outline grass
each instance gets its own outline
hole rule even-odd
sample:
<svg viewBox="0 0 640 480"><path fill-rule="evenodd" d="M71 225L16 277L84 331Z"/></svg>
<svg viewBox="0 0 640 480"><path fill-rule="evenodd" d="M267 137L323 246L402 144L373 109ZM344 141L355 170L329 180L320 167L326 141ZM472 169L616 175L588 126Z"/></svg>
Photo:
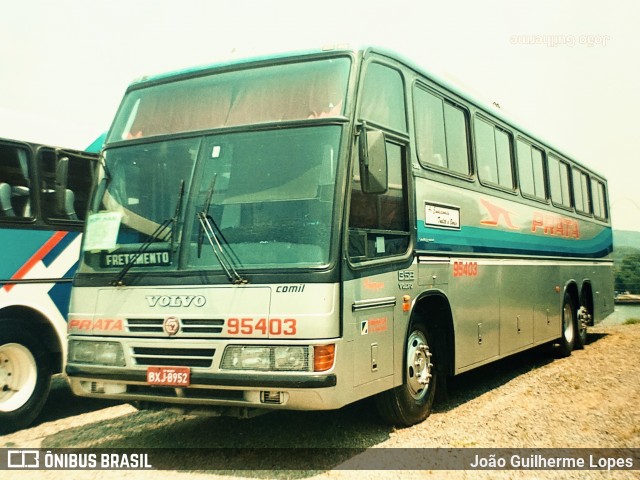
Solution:
<svg viewBox="0 0 640 480"><path fill-rule="evenodd" d="M624 324L627 325L629 325L640 324L640 318L630 318L626 320L625 320Z"/></svg>

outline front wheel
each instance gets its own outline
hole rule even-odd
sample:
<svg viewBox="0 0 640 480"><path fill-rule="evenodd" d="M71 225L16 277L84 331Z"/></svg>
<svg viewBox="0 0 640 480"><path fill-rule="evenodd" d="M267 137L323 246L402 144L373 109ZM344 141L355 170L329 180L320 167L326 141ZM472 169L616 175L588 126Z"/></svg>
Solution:
<svg viewBox="0 0 640 480"><path fill-rule="evenodd" d="M402 426L410 426L425 420L430 414L435 396L437 376L434 364L433 348L428 331L420 324L415 324L407 337L406 346L403 384L393 389L378 394L375 398L377 408L382 418L393 425Z"/></svg>
<svg viewBox="0 0 640 480"><path fill-rule="evenodd" d="M6 433L26 427L38 416L46 400L51 381L48 357L42 344L32 335L15 321L0 322L0 433Z"/></svg>

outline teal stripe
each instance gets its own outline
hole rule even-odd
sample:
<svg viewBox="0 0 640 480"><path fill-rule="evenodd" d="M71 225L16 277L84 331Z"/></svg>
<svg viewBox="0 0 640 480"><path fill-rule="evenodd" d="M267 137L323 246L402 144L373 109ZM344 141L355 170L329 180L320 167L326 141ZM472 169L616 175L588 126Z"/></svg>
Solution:
<svg viewBox="0 0 640 480"><path fill-rule="evenodd" d="M427 227L419 223L417 248L423 250L450 251L458 252L475 253L514 254L540 256L559 256L597 258L602 258L612 252L612 231L610 227L606 227L597 235L590 239L569 239L550 236L528 234L476 227L463 227L459 230L447 230Z"/></svg>

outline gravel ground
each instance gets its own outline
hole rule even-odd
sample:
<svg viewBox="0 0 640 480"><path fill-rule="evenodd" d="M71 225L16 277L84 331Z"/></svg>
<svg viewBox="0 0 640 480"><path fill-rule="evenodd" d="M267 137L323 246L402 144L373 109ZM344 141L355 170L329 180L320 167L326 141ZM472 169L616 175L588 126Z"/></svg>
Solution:
<svg viewBox="0 0 640 480"><path fill-rule="evenodd" d="M279 412L243 421L224 418L185 417L164 412L138 412L128 405L80 400L72 397L62 379L58 379L41 424L0 438L0 447L90 447L167 448L184 447L239 448L294 447L359 449L386 448L640 448L640 353L640 324L592 327L589 346L563 359L554 359L545 348L535 349L457 377L450 382L449 396L436 405L434 412L426 422L408 429L393 429L379 423L368 400L334 412ZM449 478L458 479L495 478L560 479L609 478L640 479L640 471L418 471L414 470L374 471L341 470L340 466L360 466L364 458L351 450L344 450L327 459L328 468L314 471L303 470L283 471L254 470L199 472L68 472L1 472L3 480L30 478L156 479L171 476L174 480L209 478L300 478Z"/></svg>

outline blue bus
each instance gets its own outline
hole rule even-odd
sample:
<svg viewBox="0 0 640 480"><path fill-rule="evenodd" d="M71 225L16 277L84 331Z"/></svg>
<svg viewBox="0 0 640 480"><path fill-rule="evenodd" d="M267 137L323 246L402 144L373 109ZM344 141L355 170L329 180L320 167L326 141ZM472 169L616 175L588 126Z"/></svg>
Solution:
<svg viewBox="0 0 640 480"><path fill-rule="evenodd" d="M84 219L96 169L97 153L63 149L40 144L0 139L0 433L11 431L27 426L38 416L47 398L52 374L62 372L66 349L66 320L72 279L78 260ZM89 149L99 149L100 141Z"/></svg>

